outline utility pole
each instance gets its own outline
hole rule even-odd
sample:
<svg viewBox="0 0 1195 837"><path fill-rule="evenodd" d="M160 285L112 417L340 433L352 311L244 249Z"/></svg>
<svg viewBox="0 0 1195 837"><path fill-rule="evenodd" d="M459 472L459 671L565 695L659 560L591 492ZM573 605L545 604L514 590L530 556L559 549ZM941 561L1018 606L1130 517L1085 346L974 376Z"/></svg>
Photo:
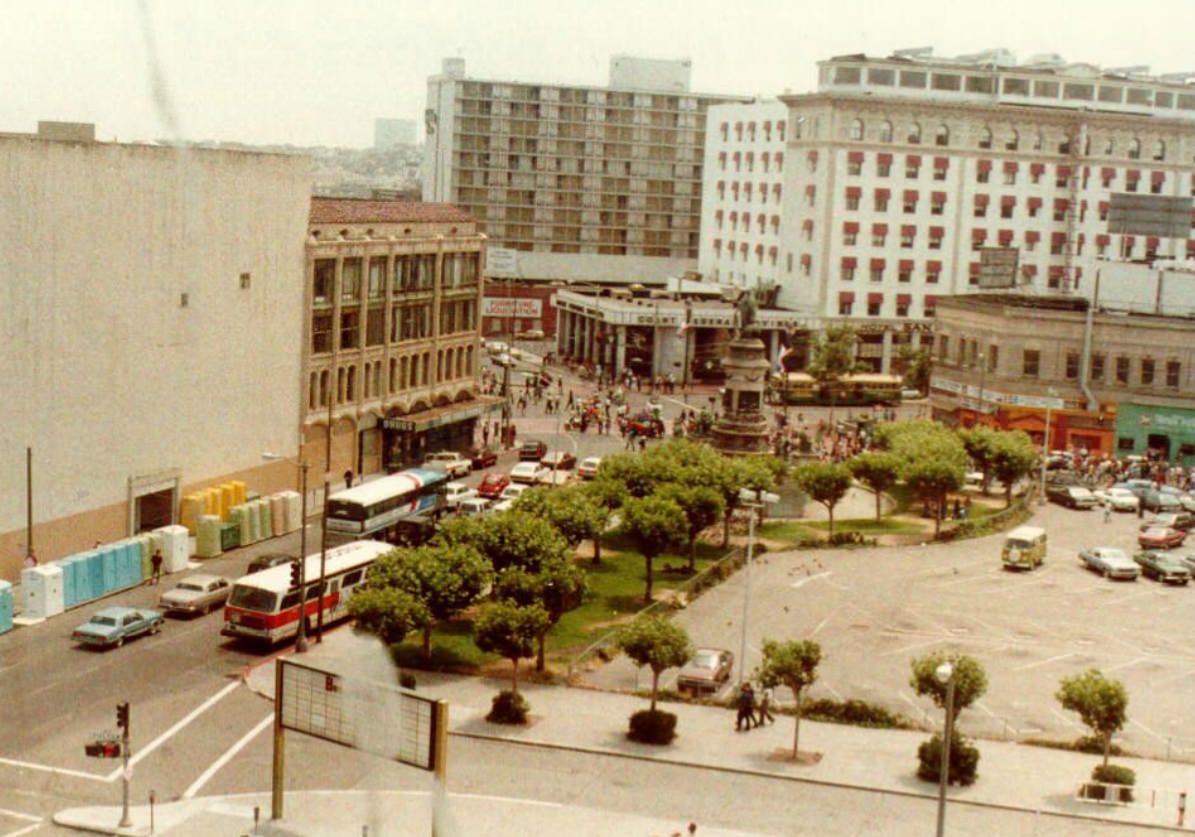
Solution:
<svg viewBox="0 0 1195 837"><path fill-rule="evenodd" d="M27 530L26 551L26 557L34 555L33 528L33 499L32 476L32 450L31 446L27 446L26 467L26 491L27 511L26 532Z"/></svg>
<svg viewBox="0 0 1195 837"><path fill-rule="evenodd" d="M131 778L130 755L130 711L128 702L122 702L116 706L118 727L122 729L122 813L119 827L124 828L132 827L132 823L130 813L130 782Z"/></svg>
<svg viewBox="0 0 1195 837"><path fill-rule="evenodd" d="M323 487L323 508L321 520L321 540L319 589L316 643L322 643L322 635L324 616L324 592L328 538L327 525L331 472L333 410L331 398L329 399L325 445L325 456L326 464ZM307 525L307 520L304 516L303 525L304 541ZM306 465L304 465L304 481L306 484Z"/></svg>

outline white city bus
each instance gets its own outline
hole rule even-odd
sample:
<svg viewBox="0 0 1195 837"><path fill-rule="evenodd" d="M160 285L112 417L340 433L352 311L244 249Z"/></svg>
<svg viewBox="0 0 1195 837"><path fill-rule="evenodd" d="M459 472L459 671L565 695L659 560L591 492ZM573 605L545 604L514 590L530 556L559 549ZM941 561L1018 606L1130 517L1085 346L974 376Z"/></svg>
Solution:
<svg viewBox="0 0 1195 837"><path fill-rule="evenodd" d="M236 581L224 610L224 625L220 634L272 644L294 637L298 629L300 591L291 587L291 563L285 563L241 577ZM327 551L324 572L323 597L324 625L348 616L347 603L354 591L365 579L369 567L379 556L394 548L388 544L376 541L356 541ZM320 554L316 553L307 557L305 579L307 585L306 602L303 610L310 626L318 619L320 590Z"/></svg>
<svg viewBox="0 0 1195 837"><path fill-rule="evenodd" d="M395 542L398 538L398 525L402 520L420 516L433 517L443 510L445 503L444 498L448 477L443 471L420 468L412 468L332 494L328 497L327 528L329 532L356 539L373 538Z"/></svg>

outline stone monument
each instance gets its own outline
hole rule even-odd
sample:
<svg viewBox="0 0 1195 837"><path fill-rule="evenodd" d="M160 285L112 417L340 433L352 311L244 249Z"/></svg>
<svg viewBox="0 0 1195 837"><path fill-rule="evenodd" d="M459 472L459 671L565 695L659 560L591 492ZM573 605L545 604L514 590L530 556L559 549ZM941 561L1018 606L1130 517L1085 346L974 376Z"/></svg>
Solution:
<svg viewBox="0 0 1195 837"><path fill-rule="evenodd" d="M713 425L711 445L724 454L735 456L755 456L771 454L767 420L763 412L765 390L771 365L766 356L766 348L753 325L754 307L747 293L740 297L738 318L739 326L728 346L727 356L721 360L725 381L721 415Z"/></svg>

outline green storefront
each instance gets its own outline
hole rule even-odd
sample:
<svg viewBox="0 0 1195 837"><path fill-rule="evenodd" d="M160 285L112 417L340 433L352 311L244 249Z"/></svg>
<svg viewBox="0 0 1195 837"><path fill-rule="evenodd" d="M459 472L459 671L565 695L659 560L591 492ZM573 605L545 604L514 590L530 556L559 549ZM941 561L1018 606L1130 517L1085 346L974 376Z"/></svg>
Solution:
<svg viewBox="0 0 1195 837"><path fill-rule="evenodd" d="M1163 452L1168 460L1187 465L1195 464L1195 409L1188 409L1126 403L1122 402L1118 406L1116 425L1117 456L1143 455L1151 450Z"/></svg>

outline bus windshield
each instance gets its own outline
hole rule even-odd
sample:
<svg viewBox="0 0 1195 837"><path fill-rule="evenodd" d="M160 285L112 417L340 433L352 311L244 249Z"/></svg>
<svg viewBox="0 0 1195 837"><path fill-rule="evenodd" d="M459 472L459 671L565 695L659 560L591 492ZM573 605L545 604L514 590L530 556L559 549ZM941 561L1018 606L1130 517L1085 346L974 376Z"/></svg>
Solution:
<svg viewBox="0 0 1195 837"><path fill-rule="evenodd" d="M273 592L245 585L236 584L230 596L229 605L243 609L262 612L273 612L276 608L277 595Z"/></svg>

